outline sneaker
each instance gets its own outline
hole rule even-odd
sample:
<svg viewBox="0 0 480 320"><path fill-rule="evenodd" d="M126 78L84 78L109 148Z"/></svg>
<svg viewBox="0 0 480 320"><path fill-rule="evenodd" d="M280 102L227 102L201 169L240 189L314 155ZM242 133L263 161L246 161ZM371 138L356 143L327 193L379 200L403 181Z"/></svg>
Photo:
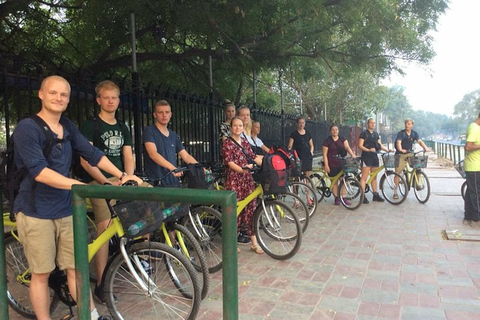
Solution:
<svg viewBox="0 0 480 320"><path fill-rule="evenodd" d="M334 205L340 205L340 198L339 197L335 197L335 200Z"/></svg>
<svg viewBox="0 0 480 320"><path fill-rule="evenodd" d="M380 202L384 202L385 201L380 195L376 194L374 194L373 197L372 201Z"/></svg>
<svg viewBox="0 0 480 320"><path fill-rule="evenodd" d="M351 203L347 198L343 198L343 203L348 206L352 205L351 204Z"/></svg>
<svg viewBox="0 0 480 320"><path fill-rule="evenodd" d="M103 315L99 317L98 320L111 320L113 319L109 316L107 315Z"/></svg>
<svg viewBox="0 0 480 320"><path fill-rule="evenodd" d="M371 202L365 197L364 196L363 204L368 204Z"/></svg>
<svg viewBox="0 0 480 320"><path fill-rule="evenodd" d="M251 241L250 237L246 236L241 233L240 232L237 238L237 242L241 244L249 244Z"/></svg>
<svg viewBox="0 0 480 320"><path fill-rule="evenodd" d="M103 305L106 305L106 300L104 291L102 287L96 286L95 287L94 292L94 296L95 300ZM116 296L114 294L114 302L116 303L118 300ZM101 318L100 316L99 320Z"/></svg>

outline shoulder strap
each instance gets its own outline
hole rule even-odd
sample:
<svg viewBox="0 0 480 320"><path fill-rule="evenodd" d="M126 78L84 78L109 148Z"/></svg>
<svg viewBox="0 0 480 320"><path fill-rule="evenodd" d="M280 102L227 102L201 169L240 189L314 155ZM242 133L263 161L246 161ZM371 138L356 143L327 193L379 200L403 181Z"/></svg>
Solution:
<svg viewBox="0 0 480 320"><path fill-rule="evenodd" d="M229 139L232 141L239 147L246 157L248 159L251 161L253 160L246 152L241 145L230 136Z"/></svg>
<svg viewBox="0 0 480 320"><path fill-rule="evenodd" d="M42 130L44 134L46 139L45 143L45 147L43 149L43 153L45 157L47 159L51 152L54 145L55 140L52 132L50 128L46 122L40 117L36 114L31 116L31 117L37 124Z"/></svg>

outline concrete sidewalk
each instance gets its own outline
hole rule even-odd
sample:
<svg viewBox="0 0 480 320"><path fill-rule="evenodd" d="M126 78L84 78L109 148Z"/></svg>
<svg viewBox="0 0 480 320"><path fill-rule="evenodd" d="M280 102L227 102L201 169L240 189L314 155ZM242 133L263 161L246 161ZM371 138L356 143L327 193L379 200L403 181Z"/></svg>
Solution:
<svg viewBox="0 0 480 320"><path fill-rule="evenodd" d="M480 242L449 240L443 240L443 230L455 230L480 234L480 230L476 230L462 224L463 214L463 201L459 191L463 181L455 169L437 166L432 160L426 170L432 187L431 199L422 206L411 192L403 205L395 206L385 203L369 203L352 212L333 204L333 198L329 198L320 205L306 232L300 252L292 259L285 261L276 261L266 255L257 255L245 245L239 256L239 319L245 320L256 319L404 319L480 319ZM207 320L222 319L222 295L221 272L213 275L213 288L207 299L203 301L198 319Z"/></svg>
<svg viewBox="0 0 480 320"><path fill-rule="evenodd" d="M314 320L323 319L403 319L407 320L444 319L480 319L480 242L453 240L445 240L442 233L446 230L455 230L459 233L480 233L480 229L476 230L462 224L463 214L463 201L460 194L460 188L463 181L455 169L437 166L432 160L426 170L432 187L432 195L426 205L419 204L412 192L401 206L394 206L387 203L371 203L351 212L340 206L334 206L332 197L321 203L304 236L302 247L296 256L286 261L277 261L266 255L257 255L244 244L239 255L239 320L273 319ZM202 320L222 320L222 271L212 274L212 288L210 294L202 303L198 318ZM22 319L11 310L9 319ZM100 312L107 313L104 307L100 307Z"/></svg>

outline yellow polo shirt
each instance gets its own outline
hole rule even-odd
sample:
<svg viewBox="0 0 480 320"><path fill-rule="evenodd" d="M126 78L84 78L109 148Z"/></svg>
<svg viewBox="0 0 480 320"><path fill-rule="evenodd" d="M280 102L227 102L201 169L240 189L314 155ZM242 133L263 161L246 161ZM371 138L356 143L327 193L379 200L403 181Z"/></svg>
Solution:
<svg viewBox="0 0 480 320"><path fill-rule="evenodd" d="M465 164L465 171L480 171L480 149L470 152L466 152L464 164ZM466 142L472 142L477 145L480 144L480 126L475 123L471 123L467 131L467 135Z"/></svg>

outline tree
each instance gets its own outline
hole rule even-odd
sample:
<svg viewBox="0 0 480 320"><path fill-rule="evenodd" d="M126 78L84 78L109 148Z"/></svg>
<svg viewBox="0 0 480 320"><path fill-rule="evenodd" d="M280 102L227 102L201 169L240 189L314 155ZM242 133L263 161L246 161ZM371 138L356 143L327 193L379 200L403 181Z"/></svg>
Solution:
<svg viewBox="0 0 480 320"><path fill-rule="evenodd" d="M466 127L477 118L480 111L480 89L468 93L464 96L462 100L455 105L453 114L457 117L459 124L463 124Z"/></svg>
<svg viewBox="0 0 480 320"><path fill-rule="evenodd" d="M106 0L102 1L84 0L0 0L0 58L26 62L42 73L60 72L85 77L97 76L104 77L130 77L131 49L130 14L135 13L139 72L144 82L165 83L175 87L203 93L213 92L220 97L234 97L238 101L246 100L245 93L253 71L269 73L299 63L307 64L311 62L318 70L294 79L295 87L305 89L306 82L326 70L343 78L366 70L376 79L397 69L396 59L413 60L427 63L433 56L429 31L435 29L438 18L447 8L447 0L423 0L347 1L335 0L259 1L253 0L231 1L215 0L209 1L177 0L153 1ZM213 61L214 89L209 86L209 58Z"/></svg>

